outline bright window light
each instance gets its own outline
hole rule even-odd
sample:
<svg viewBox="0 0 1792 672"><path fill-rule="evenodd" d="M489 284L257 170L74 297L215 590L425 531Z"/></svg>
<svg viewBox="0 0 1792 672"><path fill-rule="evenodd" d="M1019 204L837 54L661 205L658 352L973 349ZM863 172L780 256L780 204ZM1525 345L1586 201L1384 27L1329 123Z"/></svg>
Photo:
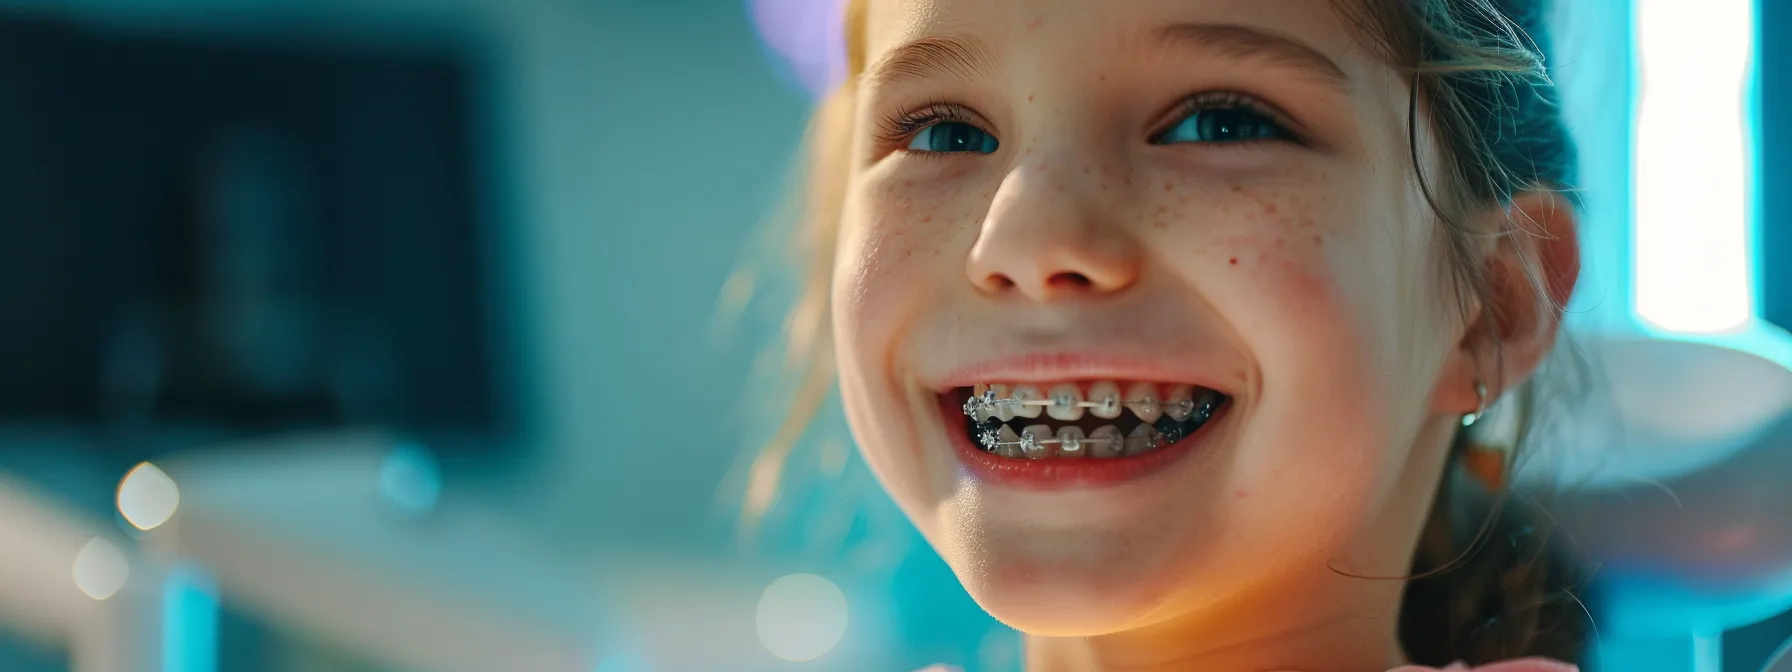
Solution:
<svg viewBox="0 0 1792 672"><path fill-rule="evenodd" d="M1752 208L1754 0L1640 0L1635 4L1640 102L1637 117L1635 193L1635 308L1640 319L1673 332L1712 333L1741 329L1753 319L1755 296Z"/></svg>

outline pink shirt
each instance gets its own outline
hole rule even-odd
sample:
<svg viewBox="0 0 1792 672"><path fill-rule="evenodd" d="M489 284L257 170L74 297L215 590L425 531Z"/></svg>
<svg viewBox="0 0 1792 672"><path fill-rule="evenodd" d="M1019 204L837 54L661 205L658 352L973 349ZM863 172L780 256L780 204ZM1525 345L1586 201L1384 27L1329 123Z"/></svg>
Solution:
<svg viewBox="0 0 1792 672"><path fill-rule="evenodd" d="M1572 665L1542 658L1528 658L1503 662L1481 667L1471 668L1459 663L1442 669L1417 666L1402 666L1389 672L1578 672L1578 668Z"/></svg>
<svg viewBox="0 0 1792 672"><path fill-rule="evenodd" d="M1388 672L1578 672L1577 666L1542 658L1527 658L1498 663L1486 666L1472 668L1460 663L1443 668L1436 668L1417 666L1401 666ZM955 672L956 668L941 666L934 666L917 672Z"/></svg>

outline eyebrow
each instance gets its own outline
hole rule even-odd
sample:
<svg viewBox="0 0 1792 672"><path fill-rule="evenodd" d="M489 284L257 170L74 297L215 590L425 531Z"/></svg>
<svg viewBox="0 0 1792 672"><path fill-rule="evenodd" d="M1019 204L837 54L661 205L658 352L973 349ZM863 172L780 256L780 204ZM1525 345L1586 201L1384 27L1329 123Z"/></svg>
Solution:
<svg viewBox="0 0 1792 672"><path fill-rule="evenodd" d="M1176 23L1154 30L1154 41L1160 45L1199 48L1237 59L1260 59L1279 65L1307 71L1342 89L1347 89L1351 79L1335 61L1299 40L1245 25L1217 23ZM968 35L957 34L923 37L895 48L865 70L864 80L871 85L892 86L944 74L963 80L971 80L994 71L995 62L988 47L981 41Z"/></svg>
<svg viewBox="0 0 1792 672"><path fill-rule="evenodd" d="M1298 40L1250 26L1218 23L1177 23L1155 30L1154 37L1157 43L1169 46L1191 46L1234 59L1260 59L1277 65L1306 71L1342 89L1349 89L1350 78L1337 63L1316 49Z"/></svg>
<svg viewBox="0 0 1792 672"><path fill-rule="evenodd" d="M891 86L906 82L925 79L938 74L944 74L965 80L971 80L994 71L994 61L991 52L983 42L967 35L941 35L921 38L897 47L866 69L865 80L872 85Z"/></svg>

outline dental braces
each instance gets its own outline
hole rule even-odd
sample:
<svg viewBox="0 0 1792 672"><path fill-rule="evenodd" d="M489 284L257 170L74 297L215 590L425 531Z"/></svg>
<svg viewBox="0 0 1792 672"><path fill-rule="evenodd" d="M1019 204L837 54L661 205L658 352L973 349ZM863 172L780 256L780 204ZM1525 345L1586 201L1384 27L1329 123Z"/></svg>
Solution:
<svg viewBox="0 0 1792 672"><path fill-rule="evenodd" d="M1001 441L997 430L983 430L979 435L979 442L987 451L994 451L1002 447L1011 446L1020 448L1023 453L1030 453L1041 447L1054 444L1059 445L1067 452L1077 452L1090 443L1104 444L1116 450L1124 449L1126 437L1102 438L1035 438L1031 432L1022 432L1018 441ZM1155 433L1145 439L1147 448L1156 448L1160 446L1160 436Z"/></svg>
<svg viewBox="0 0 1792 672"><path fill-rule="evenodd" d="M1140 412L1148 413L1163 402L1153 399L1145 399L1134 401L1121 401L1111 395L1099 401L1078 401L1071 395L1063 394L1051 399L1024 399L1015 398L997 399L994 390L986 390L982 396L969 396L963 407L964 415L975 417L980 411L994 416L1000 406L1006 405L1010 408L1021 406L1037 406L1067 408L1073 407L1099 409L1107 413L1117 413L1121 405L1141 407ZM1174 416L1188 417L1195 410L1196 402L1191 398L1163 404L1163 411Z"/></svg>

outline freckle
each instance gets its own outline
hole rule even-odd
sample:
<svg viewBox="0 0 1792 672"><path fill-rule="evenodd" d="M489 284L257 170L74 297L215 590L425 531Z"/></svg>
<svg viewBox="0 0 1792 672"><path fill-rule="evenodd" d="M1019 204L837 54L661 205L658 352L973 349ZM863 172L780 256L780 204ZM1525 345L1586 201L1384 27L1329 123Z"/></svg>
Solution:
<svg viewBox="0 0 1792 672"><path fill-rule="evenodd" d="M927 214L929 215L924 216L921 221L925 223L933 221L934 218L932 214Z"/></svg>
<svg viewBox="0 0 1792 672"><path fill-rule="evenodd" d="M1163 188L1166 193L1173 191L1173 183L1170 181L1164 181Z"/></svg>
<svg viewBox="0 0 1792 672"><path fill-rule="evenodd" d="M1315 235L1311 237L1313 242L1316 247L1323 248L1324 244L1324 240L1322 235Z"/></svg>
<svg viewBox="0 0 1792 672"><path fill-rule="evenodd" d="M1099 81L1101 81L1105 82L1107 79L1106 75L1102 75L1099 77Z"/></svg>
<svg viewBox="0 0 1792 672"><path fill-rule="evenodd" d="M1235 266L1239 263L1238 257L1234 256L1229 259L1229 264Z"/></svg>
<svg viewBox="0 0 1792 672"><path fill-rule="evenodd" d="M1124 185L1129 187L1133 186L1133 180L1129 177L1124 177L1123 180Z"/></svg>

